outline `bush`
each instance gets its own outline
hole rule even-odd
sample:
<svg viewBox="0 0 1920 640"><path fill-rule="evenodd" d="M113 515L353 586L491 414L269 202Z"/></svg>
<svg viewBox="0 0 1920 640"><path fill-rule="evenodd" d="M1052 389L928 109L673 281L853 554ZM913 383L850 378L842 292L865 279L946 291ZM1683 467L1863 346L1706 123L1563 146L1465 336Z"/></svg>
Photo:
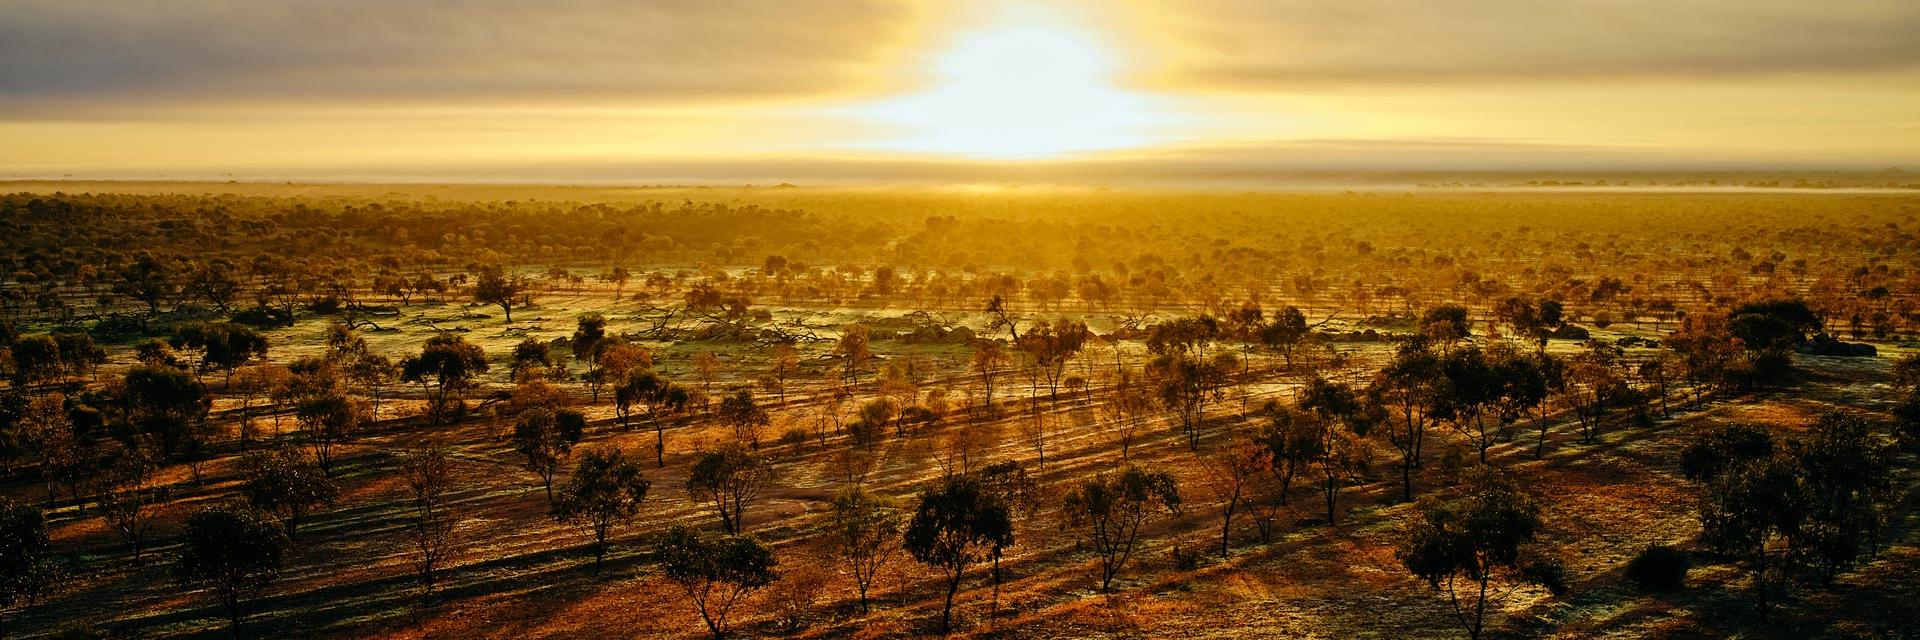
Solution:
<svg viewBox="0 0 1920 640"><path fill-rule="evenodd" d="M260 328L272 328L292 326L294 322L292 314L283 309L262 306L258 306L237 312L231 318L232 322Z"/></svg>
<svg viewBox="0 0 1920 640"><path fill-rule="evenodd" d="M1200 546L1189 546L1177 544L1170 552L1176 570L1185 571L1192 571L1198 569L1202 564L1206 555L1206 549Z"/></svg>
<svg viewBox="0 0 1920 640"><path fill-rule="evenodd" d="M800 428L793 428L784 432L780 437L779 442L784 445L789 445L798 446L805 443L809 436L808 432L804 429Z"/></svg>
<svg viewBox="0 0 1920 640"><path fill-rule="evenodd" d="M1565 596L1570 588L1570 578L1563 562L1556 557L1536 557L1530 559L1521 566L1521 574L1534 583L1546 588L1553 596Z"/></svg>
<svg viewBox="0 0 1920 640"><path fill-rule="evenodd" d="M856 420L847 424L846 429L857 445L864 446L869 446L879 441L884 436L884 425L866 420Z"/></svg>
<svg viewBox="0 0 1920 640"><path fill-rule="evenodd" d="M1686 552L1662 545L1654 545L1645 549L1626 566L1626 577L1642 589L1650 591L1676 590L1684 587L1686 575L1690 568L1690 560Z"/></svg>
<svg viewBox="0 0 1920 640"><path fill-rule="evenodd" d="M342 308L342 302L337 296L327 295L315 299L308 303L308 308L311 312L322 315L330 315L339 313Z"/></svg>
<svg viewBox="0 0 1920 640"><path fill-rule="evenodd" d="M1895 407L1894 412L1895 419L1894 426L1896 438L1901 446L1912 451L1920 451L1920 390L1909 395L1908 399Z"/></svg>

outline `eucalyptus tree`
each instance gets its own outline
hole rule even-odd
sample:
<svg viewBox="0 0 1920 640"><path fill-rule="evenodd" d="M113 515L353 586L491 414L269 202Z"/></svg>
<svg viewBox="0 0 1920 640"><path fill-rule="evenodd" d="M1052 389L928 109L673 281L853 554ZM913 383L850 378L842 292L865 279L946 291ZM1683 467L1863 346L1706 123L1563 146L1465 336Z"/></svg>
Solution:
<svg viewBox="0 0 1920 640"><path fill-rule="evenodd" d="M943 574L946 587L940 627L942 634L950 630L952 604L968 567L1013 544L1013 528L1010 509L983 486L978 479L970 476L955 476L938 487L923 492L903 537L903 546L912 557Z"/></svg>
<svg viewBox="0 0 1920 640"><path fill-rule="evenodd" d="M614 526L633 520L638 514L651 486L650 481L643 476L638 462L617 448L599 448L586 452L553 505L554 516L563 521L576 523L588 528L594 539L595 571L599 572L604 559L607 540Z"/></svg>
<svg viewBox="0 0 1920 640"><path fill-rule="evenodd" d="M828 539L834 556L846 564L854 576L860 609L863 613L869 610L869 593L881 570L889 561L899 547L903 518L895 505L885 498L865 491L857 486L849 486L834 497L828 522Z"/></svg>
<svg viewBox="0 0 1920 640"><path fill-rule="evenodd" d="M502 309L506 324L511 324L511 314L514 306L529 304L532 296L533 284L527 276L506 271L502 267L489 265L480 267L475 273L474 282L474 300L480 303L498 306Z"/></svg>
<svg viewBox="0 0 1920 640"><path fill-rule="evenodd" d="M1100 474L1084 482L1066 497L1063 509L1070 525L1080 530L1093 547L1101 562L1100 590L1110 591L1112 581L1131 559L1143 527L1161 512L1177 513L1181 503L1177 482L1170 473L1131 466L1117 475Z"/></svg>
<svg viewBox="0 0 1920 640"><path fill-rule="evenodd" d="M1528 551L1541 529L1541 509L1536 498L1509 475L1490 467L1483 467L1469 475L1463 495L1447 501L1430 496L1421 500L1417 513L1402 522L1395 555L1410 572L1447 595L1454 614L1472 639L1483 636L1487 607L1512 594L1512 589L1494 589L1496 581L1522 584L1537 583L1556 593L1565 587L1560 572L1553 562L1531 557Z"/></svg>
<svg viewBox="0 0 1920 640"><path fill-rule="evenodd" d="M697 502L708 503L720 518L723 530L731 535L744 532L744 514L747 504L757 498L773 478L774 470L771 462L759 455L749 451L739 443L729 443L699 456L690 467L685 485L688 494Z"/></svg>
<svg viewBox="0 0 1920 640"><path fill-rule="evenodd" d="M462 394L473 387L475 378L489 369L484 350L457 335L442 333L428 339L419 355L408 358L401 363L401 381L420 383L428 398L430 421L436 424L445 422L452 403L459 402Z"/></svg>
<svg viewBox="0 0 1920 640"><path fill-rule="evenodd" d="M243 509L208 507L188 516L178 559L174 567L175 578L181 583L210 589L227 610L232 634L239 637L246 601L260 594L277 579L290 543L280 526L267 516Z"/></svg>
<svg viewBox="0 0 1920 640"><path fill-rule="evenodd" d="M770 547L749 536L710 534L675 525L663 536L656 554L662 566L662 573L685 592L715 640L722 639L730 628L730 614L735 605L751 593L772 584L779 579L778 560Z"/></svg>

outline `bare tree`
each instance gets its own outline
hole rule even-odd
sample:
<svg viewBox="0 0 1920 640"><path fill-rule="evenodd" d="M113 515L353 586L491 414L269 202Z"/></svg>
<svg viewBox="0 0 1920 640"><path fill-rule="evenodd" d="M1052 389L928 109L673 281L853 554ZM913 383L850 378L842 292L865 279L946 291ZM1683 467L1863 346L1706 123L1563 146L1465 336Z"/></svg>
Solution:
<svg viewBox="0 0 1920 640"><path fill-rule="evenodd" d="M441 448L431 447L407 453L401 460L401 470L414 501L402 533L414 552L412 560L416 573L421 580L426 598L432 597L439 571L458 559L466 547L455 531L463 517L454 508L448 495L456 481L448 450Z"/></svg>

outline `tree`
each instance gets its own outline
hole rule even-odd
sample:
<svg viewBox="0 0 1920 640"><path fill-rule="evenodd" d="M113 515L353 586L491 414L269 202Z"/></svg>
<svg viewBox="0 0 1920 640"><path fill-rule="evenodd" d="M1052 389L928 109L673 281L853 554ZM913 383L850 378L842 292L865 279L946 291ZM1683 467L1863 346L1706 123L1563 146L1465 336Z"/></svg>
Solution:
<svg viewBox="0 0 1920 640"><path fill-rule="evenodd" d="M1415 515L1402 522L1396 556L1408 570L1437 590L1444 589L1455 615L1473 639L1482 636L1487 606L1512 592L1488 592L1496 577L1520 583L1539 583L1558 592L1557 575L1551 563L1528 560L1525 553L1540 527L1540 509L1532 495L1520 487L1511 476L1484 466L1470 475L1464 495L1447 502L1430 496L1422 499Z"/></svg>
<svg viewBox="0 0 1920 640"><path fill-rule="evenodd" d="M59 576L58 568L52 557L52 547L47 534L45 518L40 509L0 497L0 613L23 601L30 604L42 597L50 594Z"/></svg>
<svg viewBox="0 0 1920 640"><path fill-rule="evenodd" d="M1449 421L1475 445L1481 464L1487 463L1487 450L1497 441L1498 433L1487 421L1488 414L1493 412L1500 396L1502 382L1498 372L1478 347L1469 347L1453 350L1443 356L1440 363L1440 372L1444 386L1433 412L1435 417Z"/></svg>
<svg viewBox="0 0 1920 640"><path fill-rule="evenodd" d="M834 499L828 525L828 536L835 557L846 563L854 575L860 606L863 613L868 611L868 596L880 570L892 557L901 534L902 516L890 501L853 486L842 490Z"/></svg>
<svg viewBox="0 0 1920 640"><path fill-rule="evenodd" d="M24 388L58 379L65 371L57 341L50 335L19 336L6 346L11 361L13 382L16 387Z"/></svg>
<svg viewBox="0 0 1920 640"><path fill-rule="evenodd" d="M551 504L555 500L552 479L573 448L584 436L586 421L583 415L573 409L537 407L521 413L516 419L512 440L516 451L525 458L524 467L541 477Z"/></svg>
<svg viewBox="0 0 1920 640"><path fill-rule="evenodd" d="M59 350L61 363L68 369L68 373L75 376L85 376L94 371L108 360L105 350L96 345L91 334L79 331L62 330L51 334Z"/></svg>
<svg viewBox="0 0 1920 640"><path fill-rule="evenodd" d="M873 357L870 347L869 330L864 324L852 323L844 326L835 346L835 353L842 357L847 380L851 386L857 387L859 382L858 375L859 368L864 361Z"/></svg>
<svg viewBox="0 0 1920 640"><path fill-rule="evenodd" d="M1232 372L1236 368L1232 354L1222 353L1212 360L1204 360L1182 351L1172 351L1159 356L1148 365L1148 373L1158 381L1160 399L1163 405L1177 416L1188 441L1189 448L1197 451L1200 425L1208 402L1220 398Z"/></svg>
<svg viewBox="0 0 1920 640"><path fill-rule="evenodd" d="M113 286L114 292L140 301L146 304L150 313L157 313L159 304L173 297L178 290L177 276L171 262L143 250L128 264L119 270L119 280Z"/></svg>
<svg viewBox="0 0 1920 640"><path fill-rule="evenodd" d="M1263 540L1270 540L1274 521L1280 508L1288 505L1291 484L1295 477L1321 456L1321 428L1311 414L1277 401L1271 401L1261 410L1268 420L1261 428L1256 437L1263 452L1264 469L1272 482L1265 497L1267 512L1259 523Z"/></svg>
<svg viewBox="0 0 1920 640"><path fill-rule="evenodd" d="M751 391L743 389L722 399L719 408L719 416L722 422L733 428L737 440L747 442L754 450L759 448L762 433L771 422L767 412L756 404Z"/></svg>
<svg viewBox="0 0 1920 640"><path fill-rule="evenodd" d="M1529 297L1517 296L1502 301L1495 306L1494 315L1511 329L1515 336L1535 343L1537 353L1543 353L1553 332L1564 325L1563 306L1559 300L1546 299L1536 302Z"/></svg>
<svg viewBox="0 0 1920 640"><path fill-rule="evenodd" d="M1808 501L1807 520L1795 533L1795 545L1808 551L1820 572L1820 579L1830 582L1839 570L1852 565L1861 555L1877 551L1879 534L1888 517L1887 508L1893 487L1893 447L1880 439L1875 425L1859 415L1835 411L1821 416L1793 450Z"/></svg>
<svg viewBox="0 0 1920 640"><path fill-rule="evenodd" d="M1490 363L1497 385L1492 396L1492 407L1503 430L1523 418L1531 418L1540 435L1535 450L1535 458L1543 457L1547 425L1543 415L1535 414L1548 400L1552 387L1559 383L1558 361L1551 356L1541 352L1530 354L1517 353L1503 344L1493 349L1493 357Z"/></svg>
<svg viewBox="0 0 1920 640"><path fill-rule="evenodd" d="M250 511L211 507L191 515L187 520L179 557L174 569L176 579L186 585L202 585L212 590L228 611L232 634L238 639L245 600L261 592L277 578L289 543L285 533L271 519Z"/></svg>
<svg viewBox="0 0 1920 640"><path fill-rule="evenodd" d="M1712 483L1748 464L1771 457L1776 451L1775 443L1770 433L1763 428L1737 424L1722 427L1694 437L1681 452L1680 468L1686 478L1704 483Z"/></svg>
<svg viewBox="0 0 1920 640"><path fill-rule="evenodd" d="M1237 437L1233 442L1203 460L1203 466L1207 486L1223 504L1220 552L1223 559L1230 554L1230 538L1234 516L1239 513L1239 506L1248 500L1246 492L1250 484L1267 468L1270 458L1269 452L1259 441Z"/></svg>
<svg viewBox="0 0 1920 640"><path fill-rule="evenodd" d="M308 512L317 507L332 504L338 497L338 487L322 468L292 447L283 447L273 451L259 451L246 455L241 462L242 489L250 506L257 510L278 515L290 541L296 537L299 523Z"/></svg>
<svg viewBox="0 0 1920 640"><path fill-rule="evenodd" d="M368 421L374 423L379 421L379 411L385 387L392 382L399 373L397 369L386 356L368 352L359 355L346 364L347 377L362 388L370 396L371 402Z"/></svg>
<svg viewBox="0 0 1920 640"><path fill-rule="evenodd" d="M723 365L718 355L711 351L703 351L693 356L693 361L696 378L702 383L702 404L711 396L711 385L718 377Z"/></svg>
<svg viewBox="0 0 1920 640"><path fill-rule="evenodd" d="M164 366L139 365L129 370L122 383L121 407L128 422L140 432L153 436L157 441L162 454L171 456L180 451L187 442L200 436L198 429L211 404L204 386L184 371Z"/></svg>
<svg viewBox="0 0 1920 640"><path fill-rule="evenodd" d="M940 627L942 634L950 630L952 604L967 567L1014 543L1009 508L984 489L979 480L964 475L948 479L941 487L923 493L903 537L903 546L913 558L942 572L947 585Z"/></svg>
<svg viewBox="0 0 1920 640"><path fill-rule="evenodd" d="M974 349L969 366L981 376L984 391L983 408L989 416L993 415L994 375L1008 364L1009 358L996 340L977 339L974 344Z"/></svg>
<svg viewBox="0 0 1920 640"><path fill-rule="evenodd" d="M428 339L419 355L402 361L401 376L402 381L420 383L428 398L431 421L437 425L445 420L449 404L458 400L463 392L472 386L474 378L488 370L485 353L479 346L469 343L457 335L442 333Z"/></svg>
<svg viewBox="0 0 1920 640"><path fill-rule="evenodd" d="M255 400L263 398L272 399L278 391L287 387L292 377L290 371L284 366L268 363L264 363L247 367L239 371L237 379L232 387L237 391L241 402L240 411L240 431L238 441L242 451L247 450L256 434L253 424L254 418L252 410Z"/></svg>
<svg viewBox="0 0 1920 640"><path fill-rule="evenodd" d="M234 370L238 367L266 356L270 346L267 339L256 330L245 325L228 322L213 323L195 322L177 325L169 342L172 348L198 350L202 354L197 369L203 371L218 369L226 372L229 384Z"/></svg>
<svg viewBox="0 0 1920 640"><path fill-rule="evenodd" d="M619 448L598 448L587 452L576 467L572 476L563 488L553 509L557 519L586 526L594 536L595 572L599 572L605 553L606 539L614 526L631 520L638 515L641 504L652 485L641 473L640 464Z"/></svg>
<svg viewBox="0 0 1920 640"><path fill-rule="evenodd" d="M1663 353L1650 360L1644 361L1635 368L1637 376L1652 386L1652 390L1658 397L1662 417L1671 418L1669 403L1669 390L1674 378L1684 374L1684 365L1677 355L1670 353ZM1543 361L1549 360L1542 357Z"/></svg>
<svg viewBox="0 0 1920 640"><path fill-rule="evenodd" d="M479 303L496 305L502 308L506 323L511 325L511 311L516 304L523 305L530 303L532 287L531 281L524 275L506 273L500 266L482 266L475 275L474 300Z"/></svg>
<svg viewBox="0 0 1920 640"><path fill-rule="evenodd" d="M1006 507L1011 515L1032 517L1041 506L1041 488L1036 480L1019 460L1006 460L983 467L975 476L984 492L993 500ZM990 561L990 577L994 587L993 601L996 611L1002 577L1001 564L1005 551L1012 543L991 547L988 557Z"/></svg>
<svg viewBox="0 0 1920 640"><path fill-rule="evenodd" d="M791 345L782 344L775 347L769 359L770 370L768 379L772 381L780 404L783 408L786 404L787 380L798 371L799 359L797 352Z"/></svg>
<svg viewBox="0 0 1920 640"><path fill-rule="evenodd" d="M528 337L517 343L512 353L510 368L510 379L515 382L519 382L546 376L549 371L556 369L556 362L552 356L549 344L536 338Z"/></svg>
<svg viewBox="0 0 1920 640"><path fill-rule="evenodd" d="M1051 401L1058 402L1057 392L1068 360L1080 352L1092 334L1083 322L1071 321L1063 318L1051 323L1035 323L1016 343L1022 351L1027 353L1040 377L1048 386Z"/></svg>
<svg viewBox="0 0 1920 640"><path fill-rule="evenodd" d="M164 486L156 486L155 476L159 466L147 446L122 444L106 453L100 465L102 476L96 480L102 485L101 504L107 524L129 547L133 561L137 566L143 562L143 553L159 509L168 499L168 489Z"/></svg>
<svg viewBox="0 0 1920 640"><path fill-rule="evenodd" d="M295 413L321 471L330 474L333 460L333 447L338 443L350 440L357 436L364 417L364 406L358 401L335 391L301 402Z"/></svg>
<svg viewBox="0 0 1920 640"><path fill-rule="evenodd" d="M744 510L746 504L756 498L773 477L773 466L759 455L749 452L740 443L729 443L715 450L703 453L690 467L686 487L689 494L695 501L709 503L719 516L725 533L736 534L744 532Z"/></svg>
<svg viewBox="0 0 1920 640"><path fill-rule="evenodd" d="M1370 469L1371 451L1363 439L1380 416L1366 409L1351 386L1317 378L1301 391L1299 408L1311 416L1310 424L1316 427L1313 462L1321 471L1329 525L1337 524L1337 500L1340 487L1356 480Z"/></svg>
<svg viewBox="0 0 1920 640"><path fill-rule="evenodd" d="M1427 310L1419 322L1420 334L1442 345L1448 345L1471 336L1471 322L1469 310L1465 306L1455 305L1440 305Z"/></svg>
<svg viewBox="0 0 1920 640"><path fill-rule="evenodd" d="M1790 369L1793 349L1806 342L1809 333L1818 332L1822 326L1820 319L1808 306L1805 301L1794 299L1760 300L1741 305L1728 314L1725 324L1725 332L1740 340L1748 356L1753 384L1763 384L1777 380Z"/></svg>
<svg viewBox="0 0 1920 640"><path fill-rule="evenodd" d="M19 404L24 398L24 394L9 394L0 399L0 438L4 438L8 464L15 458L32 455L40 465L40 475L46 489L46 501L50 509L54 502L54 484L62 466L79 453L71 415L67 409L67 396L57 392L51 392L25 401L24 407Z"/></svg>
<svg viewBox="0 0 1920 640"><path fill-rule="evenodd" d="M1714 551L1742 559L1754 573L1753 588L1763 622L1769 611L1768 582L1770 542L1796 534L1806 519L1808 498L1796 461L1778 451L1771 437L1763 429L1734 425L1698 436L1682 453L1682 469L1686 476L1703 484L1700 511L1702 543Z"/></svg>
<svg viewBox="0 0 1920 640"><path fill-rule="evenodd" d="M1311 329L1304 314L1295 306L1287 306L1275 314L1272 320L1258 329L1258 336L1261 343L1271 350L1281 354L1289 368L1293 363L1293 356L1297 347L1310 335Z"/></svg>
<svg viewBox="0 0 1920 640"><path fill-rule="evenodd" d="M666 577L684 590L716 640L723 638L729 628L729 612L739 600L754 591L769 585L779 578L778 561L770 548L751 537L732 535L716 536L675 525L662 539L656 552Z"/></svg>
<svg viewBox="0 0 1920 640"><path fill-rule="evenodd" d="M1162 509L1176 514L1182 502L1175 479L1166 472L1130 466L1115 477L1102 473L1084 483L1066 497L1063 509L1070 525L1081 529L1094 548L1101 562L1101 591L1109 591L1114 578L1130 559L1142 527Z"/></svg>
<svg viewBox="0 0 1920 640"><path fill-rule="evenodd" d="M1150 414L1156 402L1155 390L1140 380L1140 376L1131 370L1123 370L1113 385L1111 395L1108 400L1100 405L1102 414L1112 426L1119 441L1122 459L1130 459L1131 448L1141 434L1145 417Z"/></svg>
<svg viewBox="0 0 1920 640"><path fill-rule="evenodd" d="M621 298L624 287L631 279L631 274L629 270L623 267L615 266L604 272L599 276L602 281L615 285L615 294L614 299L617 303Z"/></svg>
<svg viewBox="0 0 1920 640"><path fill-rule="evenodd" d="M425 448L406 453L400 460L402 473L412 498L412 506L402 533L414 552L412 559L416 573L420 577L426 597L432 596L439 570L459 557L465 546L457 536L456 529L463 518L454 508L448 494L453 487L455 476L447 450L440 448Z"/></svg>
<svg viewBox="0 0 1920 640"><path fill-rule="evenodd" d="M615 409L623 427L627 426L632 407L643 404L656 432L656 465L664 468L664 422L658 418L661 410L679 411L688 404L690 395L684 388L669 381L650 369L636 368L629 372L615 388Z"/></svg>
<svg viewBox="0 0 1920 640"><path fill-rule="evenodd" d="M586 376L594 401L597 402L599 390L604 379L600 365L601 356L612 341L606 333L606 318L600 314L590 313L577 318L576 329L568 342L574 359L588 363L588 371Z"/></svg>
<svg viewBox="0 0 1920 640"><path fill-rule="evenodd" d="M1428 348L1424 340L1416 339L1401 345L1394 360L1379 371L1367 390L1368 402L1386 413L1387 440L1401 454L1402 500L1411 502L1413 490L1412 473L1422 465L1422 450L1429 421L1440 405L1446 389L1440 359Z"/></svg>
<svg viewBox="0 0 1920 640"><path fill-rule="evenodd" d="M1559 389L1580 427L1583 441L1590 443L1598 439L1603 420L1610 408L1629 396L1630 388L1618 366L1624 353L1619 347L1591 340L1586 350L1568 359L1564 372L1559 374Z"/></svg>

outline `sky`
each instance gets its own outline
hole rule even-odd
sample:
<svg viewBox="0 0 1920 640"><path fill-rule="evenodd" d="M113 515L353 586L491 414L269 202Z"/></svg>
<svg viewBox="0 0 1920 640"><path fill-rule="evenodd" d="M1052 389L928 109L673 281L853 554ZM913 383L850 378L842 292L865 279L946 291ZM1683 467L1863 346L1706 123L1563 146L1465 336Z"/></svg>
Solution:
<svg viewBox="0 0 1920 640"><path fill-rule="evenodd" d="M605 182L802 181L1209 174L1334 169L1871 169L1920 165L1920 3L1909 0L1104 0L920 0L463 0L0 0L0 178L185 178Z"/></svg>

